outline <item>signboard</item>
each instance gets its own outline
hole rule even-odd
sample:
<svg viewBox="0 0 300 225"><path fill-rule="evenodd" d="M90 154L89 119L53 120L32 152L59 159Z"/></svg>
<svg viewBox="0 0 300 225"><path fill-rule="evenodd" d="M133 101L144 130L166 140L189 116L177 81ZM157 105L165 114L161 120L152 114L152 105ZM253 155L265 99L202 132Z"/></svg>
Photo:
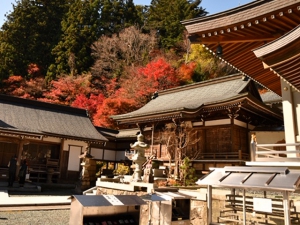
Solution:
<svg viewBox="0 0 300 225"><path fill-rule="evenodd" d="M254 211L256 211L272 213L272 201L271 199L263 198L253 198L253 207Z"/></svg>
<svg viewBox="0 0 300 225"><path fill-rule="evenodd" d="M109 204L116 205L124 205L120 200L113 195L103 195L104 198L109 202L111 203Z"/></svg>

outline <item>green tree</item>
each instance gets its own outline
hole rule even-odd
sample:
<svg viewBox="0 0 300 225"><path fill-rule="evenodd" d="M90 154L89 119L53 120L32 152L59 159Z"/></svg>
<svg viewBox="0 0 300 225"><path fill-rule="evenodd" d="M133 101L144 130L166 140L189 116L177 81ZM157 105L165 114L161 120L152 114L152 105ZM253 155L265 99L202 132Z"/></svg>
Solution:
<svg viewBox="0 0 300 225"><path fill-rule="evenodd" d="M53 80L57 74L69 74L74 75L89 71L89 69L93 63L93 60L91 54L91 46L93 42L97 40L100 34L99 24L99 12L101 8L101 0L76 0L71 4L67 14L62 23L62 38L52 52L55 57L55 62L50 67L47 74L47 79Z"/></svg>
<svg viewBox="0 0 300 225"><path fill-rule="evenodd" d="M60 37L60 26L61 20L68 6L68 1L62 0L55 0L51 1L43 0L24 0L18 1L13 5L13 11L7 15L7 21L3 24L0 39L0 61L5 63L0 64L0 78L4 79L11 75L20 75L23 77L27 76L27 69L30 64L36 64L43 73L54 60L50 53L52 49L57 43Z"/></svg>
<svg viewBox="0 0 300 225"><path fill-rule="evenodd" d="M184 20L206 15L207 13L202 7L198 7L202 0L193 0L195 1L187 0L172 0L174 1L166 0L152 0L148 15L147 22L147 27L151 30L157 30L160 40L161 47L166 48L170 48L175 46L182 41L185 28L180 22Z"/></svg>
<svg viewBox="0 0 300 225"><path fill-rule="evenodd" d="M191 161L190 160L188 157L185 157L183 160L181 165L180 166L180 172L181 178L180 180L182 181L184 186L195 185L196 180L197 182L197 177L195 175L195 170L194 168L190 166Z"/></svg>
<svg viewBox="0 0 300 225"><path fill-rule="evenodd" d="M109 36L119 33L122 30L126 28L134 25L135 26L141 26L142 22L142 19L139 12L136 8L133 2L133 0L102 0L103 8L102 6L100 18L101 22L101 29L103 34Z"/></svg>
<svg viewBox="0 0 300 225"><path fill-rule="evenodd" d="M194 67L193 81L197 82L215 78L218 77L224 76L230 74L236 73L236 70L221 60L203 47L203 45L199 44L191 44L189 53L186 57L187 60L186 63L191 62L197 65Z"/></svg>

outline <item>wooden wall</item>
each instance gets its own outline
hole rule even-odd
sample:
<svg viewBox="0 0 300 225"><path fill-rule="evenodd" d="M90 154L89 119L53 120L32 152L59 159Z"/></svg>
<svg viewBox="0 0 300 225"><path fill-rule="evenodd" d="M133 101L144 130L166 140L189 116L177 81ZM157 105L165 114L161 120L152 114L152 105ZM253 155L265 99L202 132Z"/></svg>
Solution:
<svg viewBox="0 0 300 225"><path fill-rule="evenodd" d="M18 156L18 147L19 145L15 143L1 142L0 143L0 167L7 167L9 160L10 162L11 157L15 155Z"/></svg>
<svg viewBox="0 0 300 225"><path fill-rule="evenodd" d="M195 153L196 151L202 154L210 154L215 153L219 154L226 153L238 153L240 149L244 153L249 153L249 147L248 132L246 128L241 127L234 125L221 125L223 126L201 127L194 128L197 132L197 136L198 142L192 145L188 146L188 151ZM155 131L155 135L153 149L153 153L156 153L157 158L166 159L168 158L165 144L160 141L159 135L159 131ZM151 144L150 134L146 134L147 139L145 141L146 143ZM151 147L146 151L146 155L150 155Z"/></svg>

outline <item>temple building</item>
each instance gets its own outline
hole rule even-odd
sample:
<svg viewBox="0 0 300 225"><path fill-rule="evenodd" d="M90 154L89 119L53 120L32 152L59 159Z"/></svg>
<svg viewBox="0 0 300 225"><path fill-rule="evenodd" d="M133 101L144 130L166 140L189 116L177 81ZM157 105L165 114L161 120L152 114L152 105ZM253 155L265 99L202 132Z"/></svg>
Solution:
<svg viewBox="0 0 300 225"><path fill-rule="evenodd" d="M126 114L113 116L112 117L121 127L126 125L137 128L136 123L151 145L151 148L146 152L149 157L153 155L158 159L168 164L170 157L167 144L163 139L162 134L169 124L180 124L184 122L189 129L194 131L195 134L190 142L186 147L186 151L192 153L187 155L192 159L195 169L200 173L208 170L210 166L243 165L250 160L250 155L249 142L250 144L249 132L256 128L274 129L283 125L283 119L281 111L277 108L272 108L263 102L257 88L255 82L240 74L237 74L187 85L158 92L157 96L140 109ZM175 156L171 156L172 161Z"/></svg>
<svg viewBox="0 0 300 225"><path fill-rule="evenodd" d="M4 95L0 95L0 173L2 179L7 179L7 166L9 161L12 156L17 156L18 160L26 159L29 167L30 181L40 183L53 182L57 183L62 182L68 182L73 183L78 180L81 169L79 156L88 148L90 154L97 160L115 163L125 160L125 146L129 146L129 140L122 138L116 143L117 136L119 131L95 127L87 114L86 110L65 106L53 104L10 96Z"/></svg>

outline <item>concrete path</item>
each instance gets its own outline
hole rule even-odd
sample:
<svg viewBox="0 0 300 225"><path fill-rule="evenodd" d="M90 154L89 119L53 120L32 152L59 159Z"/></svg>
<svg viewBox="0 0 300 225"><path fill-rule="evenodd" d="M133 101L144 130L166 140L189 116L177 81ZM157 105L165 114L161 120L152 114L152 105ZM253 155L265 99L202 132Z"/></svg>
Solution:
<svg viewBox="0 0 300 225"><path fill-rule="evenodd" d="M42 191L40 187L30 183L25 183L24 187L19 187L18 183L14 183L13 187L7 187L7 182L0 182L0 207L10 206L14 206L39 205L49 205L53 204L57 205L64 204L70 204L71 202L71 195L54 196L50 195L47 196L43 195L37 195ZM9 196L9 191L14 191L22 194L19 195L10 195ZM35 196L34 193L38 193ZM23 194L26 196L20 196L20 195L24 195ZM29 194L27 196L26 193L27 193Z"/></svg>

